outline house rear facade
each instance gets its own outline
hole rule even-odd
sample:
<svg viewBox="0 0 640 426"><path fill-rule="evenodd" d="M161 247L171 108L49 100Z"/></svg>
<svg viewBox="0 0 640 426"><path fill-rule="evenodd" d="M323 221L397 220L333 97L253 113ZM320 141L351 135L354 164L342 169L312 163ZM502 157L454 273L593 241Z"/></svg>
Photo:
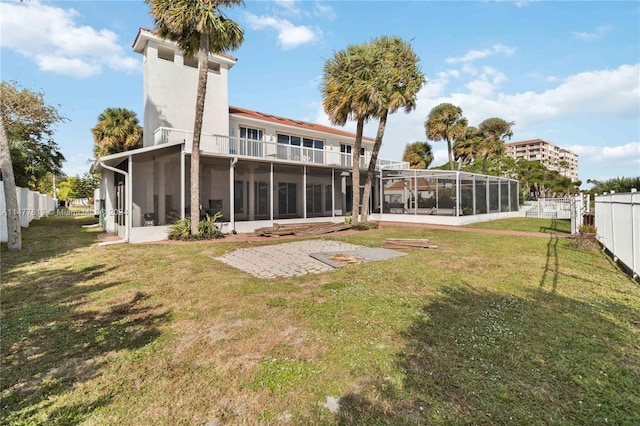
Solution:
<svg viewBox="0 0 640 426"><path fill-rule="evenodd" d="M210 214L221 213L222 232L248 232L275 223L325 221L341 222L352 207L352 164L355 135L339 129L229 105L228 84L238 59L225 54L211 54L208 58L208 77L201 142L199 208ZM102 225L106 231L116 233L128 242L145 242L166 239L170 223L190 215L190 169L198 71L197 59L184 56L175 43L161 38L149 29L140 29L132 48L143 57L144 139L142 148L103 157L96 160L93 169L102 173L100 192ZM410 170L407 162L378 159L370 204L373 220L460 224L518 213L518 183L507 179L456 172ZM361 143L360 170L367 171L374 140L366 136Z"/></svg>

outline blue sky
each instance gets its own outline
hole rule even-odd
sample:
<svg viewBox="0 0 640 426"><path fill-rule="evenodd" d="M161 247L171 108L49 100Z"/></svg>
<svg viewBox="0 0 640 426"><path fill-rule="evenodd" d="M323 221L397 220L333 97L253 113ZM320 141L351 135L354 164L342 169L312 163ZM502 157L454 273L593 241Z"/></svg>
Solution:
<svg viewBox="0 0 640 426"><path fill-rule="evenodd" d="M423 123L431 108L444 101L459 105L473 126L494 115L515 122L512 141L540 138L579 153L580 180L640 175L640 6L639 2L445 1L275 1L251 1L226 13L245 29L245 44L232 54L240 59L229 76L229 98L232 105L297 119L327 124L318 87L324 61L349 44L360 43L382 34L397 35L411 41L428 83L419 94L417 110L409 114L399 112L390 116L380 157L400 160L406 143L425 139ZM141 1L112 1L0 2L1 80L15 80L24 87L43 92L48 103L55 104L70 121L57 126L55 138L67 160L63 168L69 176L86 172L93 145L90 130L105 107L126 107L137 112L141 120L143 107L141 57L130 49L139 27L154 28L147 6ZM438 164L446 162L445 143L432 143ZM375 136L376 122L369 125L364 132Z"/></svg>

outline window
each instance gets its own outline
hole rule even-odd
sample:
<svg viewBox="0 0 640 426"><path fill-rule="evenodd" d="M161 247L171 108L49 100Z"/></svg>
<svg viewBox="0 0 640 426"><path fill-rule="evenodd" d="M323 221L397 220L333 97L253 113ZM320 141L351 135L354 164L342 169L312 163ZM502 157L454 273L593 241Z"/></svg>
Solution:
<svg viewBox="0 0 640 426"><path fill-rule="evenodd" d="M240 126L240 148L239 153L242 155L246 155L256 157L263 157L263 131L264 130Z"/></svg>
<svg viewBox="0 0 640 426"><path fill-rule="evenodd" d="M308 184L306 190L306 204L307 214L322 214L322 184Z"/></svg>
<svg viewBox="0 0 640 426"><path fill-rule="evenodd" d="M299 161L308 161L322 164L323 158L324 141L310 138L305 138L298 136L278 133L277 137L278 147L278 158Z"/></svg>
<svg viewBox="0 0 640 426"><path fill-rule="evenodd" d="M164 47L158 47L157 54L158 58L169 61L173 62L175 53L172 49Z"/></svg>
<svg viewBox="0 0 640 426"><path fill-rule="evenodd" d="M259 129L250 128L241 126L240 129L240 138L254 140L263 140L263 130Z"/></svg>
<svg viewBox="0 0 640 426"><path fill-rule="evenodd" d="M268 189L269 187L267 182L260 181L256 181L254 184L254 193L255 215L258 216L268 216Z"/></svg>
<svg viewBox="0 0 640 426"><path fill-rule="evenodd" d="M185 56L183 59L183 64L186 66L198 69L198 60L196 56L188 56L190 57Z"/></svg>
<svg viewBox="0 0 640 426"><path fill-rule="evenodd" d="M220 64L210 61L208 63L208 70L209 72L220 73Z"/></svg>
<svg viewBox="0 0 640 426"><path fill-rule="evenodd" d="M327 211L331 211L332 209L332 196L333 198L332 189L332 185L327 185L325 189L325 210Z"/></svg>
<svg viewBox="0 0 640 426"><path fill-rule="evenodd" d="M244 213L244 193L243 189L244 189L243 181L239 180L234 180L234 213L239 214Z"/></svg>
<svg viewBox="0 0 640 426"><path fill-rule="evenodd" d="M297 211L296 204L297 198L296 194L297 188L297 183L286 183L282 182L278 184L278 203L279 215L295 215Z"/></svg>

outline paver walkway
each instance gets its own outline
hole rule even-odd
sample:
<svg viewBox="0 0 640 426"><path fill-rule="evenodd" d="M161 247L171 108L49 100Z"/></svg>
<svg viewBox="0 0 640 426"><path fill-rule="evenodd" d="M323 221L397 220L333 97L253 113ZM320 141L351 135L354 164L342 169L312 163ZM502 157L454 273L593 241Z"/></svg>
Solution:
<svg viewBox="0 0 640 426"><path fill-rule="evenodd" d="M260 278L271 278L300 276L312 273L319 273L333 270L334 268L308 255L312 253L346 251L350 251L364 248L361 246L335 241L319 239L315 239L288 243L251 248L238 249L215 259L242 270Z"/></svg>

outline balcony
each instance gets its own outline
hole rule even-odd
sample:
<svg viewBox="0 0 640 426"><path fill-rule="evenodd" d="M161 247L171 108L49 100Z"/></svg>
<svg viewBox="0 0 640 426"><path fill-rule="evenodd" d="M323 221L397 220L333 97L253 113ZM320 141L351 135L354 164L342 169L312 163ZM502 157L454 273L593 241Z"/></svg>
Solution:
<svg viewBox="0 0 640 426"><path fill-rule="evenodd" d="M288 162L350 168L352 167L352 154L300 146L288 145L271 142L208 134L202 134L200 145L202 155L210 155L243 158L273 160L281 162ZM194 132L161 127L154 132L154 144L159 145L167 143L185 142L185 152L190 152ZM376 169L383 168L400 170L409 169L409 163L399 161L378 159ZM359 159L361 168L367 167L371 156L367 154Z"/></svg>

